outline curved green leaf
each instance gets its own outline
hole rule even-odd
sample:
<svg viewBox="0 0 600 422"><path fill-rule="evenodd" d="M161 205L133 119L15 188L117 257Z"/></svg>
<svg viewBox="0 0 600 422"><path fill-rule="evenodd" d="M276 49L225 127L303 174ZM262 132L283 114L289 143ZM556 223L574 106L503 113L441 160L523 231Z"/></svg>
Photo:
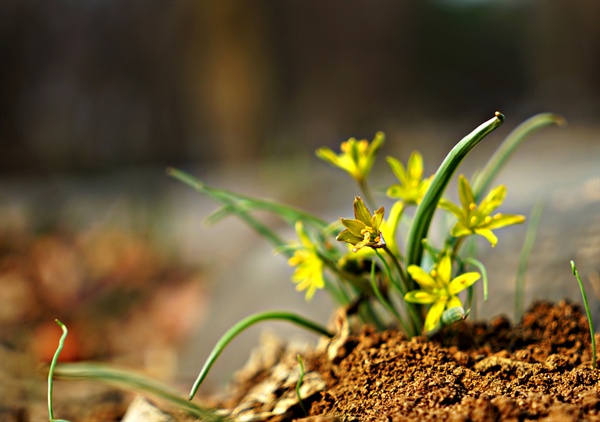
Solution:
<svg viewBox="0 0 600 422"><path fill-rule="evenodd" d="M414 220L409 233L407 248L407 267L411 265L419 265L422 257L423 249L422 240L426 238L430 224L439 201L452 175L462 160L472 148L476 145L491 132L501 125L504 120L504 116L500 112L496 112L493 118L482 124L459 142L450 152L446 157L438 169L422 201L416 211ZM409 290L414 289L414 283L410 283Z"/></svg>
<svg viewBox="0 0 600 422"><path fill-rule="evenodd" d="M189 399L192 399L214 363L227 345L239 334L249 327L259 322L267 320L279 320L288 321L315 332L330 337L334 336L328 330L317 323L308 320L303 317L293 313L282 311L270 311L266 312L254 314L240 321L227 331L219 340L211 352L199 374L193 386L189 395Z"/></svg>

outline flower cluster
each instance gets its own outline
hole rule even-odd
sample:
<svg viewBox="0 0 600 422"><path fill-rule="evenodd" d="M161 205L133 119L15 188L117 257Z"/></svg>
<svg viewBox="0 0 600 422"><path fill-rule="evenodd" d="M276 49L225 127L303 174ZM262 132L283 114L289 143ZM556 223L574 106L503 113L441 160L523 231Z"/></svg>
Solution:
<svg viewBox="0 0 600 422"><path fill-rule="evenodd" d="M389 186L385 192L388 197L396 201L393 205L388 220L384 218L384 207L380 207L372 214L360 196L356 196L353 203L354 219L339 218L344 229L337 235L336 240L350 244L353 253L361 252L361 257L355 257L356 265L352 265L352 258L347 255L341 257L331 256L329 264L337 262L337 267L322 264L328 258L318 252L318 246L311 242L300 223L295 226L302 245L287 262L296 268L292 278L299 290L307 290L306 297L310 299L318 288L333 287L322 274L328 269L341 279L339 288L344 291L344 277L349 278L348 268L352 268L352 277L371 277L371 291L409 330L409 325L387 300L391 292L382 292L377 283L392 287L399 292L413 320L418 321L420 312L415 306L428 306L428 311L422 327L425 332L432 332L445 322L445 313L451 314L458 309L458 315L466 315L459 293L471 288L481 277L480 272L466 271L464 263L454 266L458 259L460 242L455 240L471 235L484 236L494 248L499 240L492 230L524 222L525 216L495 213L506 197L506 187L501 185L491 190L479 203L467 178L463 174L458 177L459 205L443 198L437 199L437 206L449 212L456 217L456 221L449 230L449 235L442 249L427 248L433 259L433 267L427 271L417 262L405 262L397 238L400 225L406 209L412 206L419 207L429 191L433 191L428 198L441 198L441 192L452 172L447 170L424 179L423 158L419 152L413 151L405 165L394 157L387 157L387 162L398 181ZM384 142L384 134L378 133L371 144L365 140L358 141L353 138L341 144L341 153L337 154L327 148L317 149L317 156L350 174L371 204L371 196L366 190L366 182L375 161L376 154ZM371 273L365 264L379 258L386 271L375 274ZM427 239L417 239L423 243ZM414 283L418 284L419 288L414 288ZM433 185L434 177L437 183Z"/></svg>

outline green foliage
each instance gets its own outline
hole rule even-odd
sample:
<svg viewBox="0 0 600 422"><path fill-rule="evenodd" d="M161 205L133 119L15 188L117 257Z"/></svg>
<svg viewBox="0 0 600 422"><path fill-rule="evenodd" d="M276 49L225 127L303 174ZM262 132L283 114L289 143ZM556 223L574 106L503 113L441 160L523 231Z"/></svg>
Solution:
<svg viewBox="0 0 600 422"><path fill-rule="evenodd" d="M505 117L497 111L493 118L483 123L460 141L448 154L434 175L424 178L423 158L417 151L413 152L405 165L395 157L387 157L387 162L398 181L386 189L387 196L395 200L386 219L384 206L376 207L370 191L368 178L384 141L384 135L379 131L373 141L351 139L343 143L339 155L327 148L317 150L318 157L348 173L361 190L365 199L355 197L353 203L354 218L341 218L339 222L329 224L303 211L260 198L254 198L208 186L180 170L168 169L169 174L210 197L222 206L208 218L211 223L233 213L275 245L277 251L286 255L289 264L295 268L292 279L309 300L320 288L329 292L339 305L345 306L350 317L355 313L364 321L385 329L384 321L395 321L410 337L422 333L432 335L444 326L466 318L470 312L476 282L483 277L484 299L487 299L488 281L484 265L468 253L461 252L461 246L465 239L474 235L484 236L494 248L498 240L493 230L523 222L526 217L497 213L507 194L506 187L500 185L488 191L494 178L512 153L531 133L546 125L563 123L562 119L552 114L542 114L535 116L513 131L481 172L470 181L464 174L458 177L459 205L443 198L446 187L462 161L476 145L503 123ZM262 315L249 317L227 332L215 347L192 389L193 396L216 357L229 341L242 330L267 315L269 319L290 318L286 313L266 313ZM251 213L259 210L272 212L296 228L299 242L286 243L271 229L254 218ZM428 231L437 208L447 209L456 219L443 244L437 249L428 240ZM404 251L399 240L401 223L405 219L409 224ZM405 211L412 207L416 207L411 222ZM464 291L468 292L466 303L458 297ZM335 247L334 239L350 248ZM467 271L468 266L474 266L478 271ZM372 213L367 206L377 209Z"/></svg>
<svg viewBox="0 0 600 422"><path fill-rule="evenodd" d="M212 422L229 420L220 415L214 410L204 406L200 406L181 397L179 393L168 386L139 374L126 370L116 368L109 365L96 363L83 363L66 363L58 365L56 371L56 376L61 379L70 380L81 380L99 382L127 390L137 392L156 397L169 403L199 418L203 421Z"/></svg>
<svg viewBox="0 0 600 422"><path fill-rule="evenodd" d="M591 343L592 347L592 367L596 370L596 353L595 332L594 325L589 306L586 293L583 284L576 267L574 261L570 261L571 266L573 274L576 278L578 282L582 296L590 330Z"/></svg>
<svg viewBox="0 0 600 422"><path fill-rule="evenodd" d="M68 332L67 327L60 321L57 318L55 321L59 326L62 330L62 334L56 351L51 362L48 375L48 403L49 421L52 422L69 422L61 419L55 419L53 411L53 377L58 358L64 346L64 342L67 336Z"/></svg>

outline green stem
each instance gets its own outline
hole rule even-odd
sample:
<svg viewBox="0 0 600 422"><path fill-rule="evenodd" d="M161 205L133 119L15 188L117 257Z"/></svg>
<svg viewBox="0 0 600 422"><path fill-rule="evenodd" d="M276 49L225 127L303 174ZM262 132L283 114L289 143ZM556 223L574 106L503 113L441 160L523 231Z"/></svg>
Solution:
<svg viewBox="0 0 600 422"><path fill-rule="evenodd" d="M290 322L317 333L329 337L334 336L328 330L319 324L311 321L303 317L293 313L282 311L269 311L252 315L240 321L231 328L222 336L214 347L199 374L193 386L189 395L189 401L193 398L208 372L218 357L229 343L239 334L249 327L259 322L267 320L280 320Z"/></svg>
<svg viewBox="0 0 600 422"><path fill-rule="evenodd" d="M420 264L423 252L422 239L427 238L429 227L438 203L452 175L468 152L491 132L502 124L504 117L501 113L497 112L493 118L482 124L459 142L450 152L446 157L438 169L422 201L416 211L413 223L409 234L407 248L407 266ZM415 287L412 279L407 287L411 289Z"/></svg>
<svg viewBox="0 0 600 422"><path fill-rule="evenodd" d="M566 125L565 119L561 116L549 113L540 113L528 119L515 128L507 137L488 161L483 169L476 178L473 184L474 199L478 200L486 191L498 173L519 145L530 135L536 131L546 126L553 124L560 126Z"/></svg>
<svg viewBox="0 0 600 422"><path fill-rule="evenodd" d="M325 265L329 269L341 278L346 280L354 287L359 291L369 297L372 296L372 291L369 285L364 278L354 275L346 271L341 270L335 263L323 254L320 252L316 252Z"/></svg>
<svg viewBox="0 0 600 422"><path fill-rule="evenodd" d="M359 182L359 186L362 193L365 198L365 200L368 205L371 209L375 209L376 208L376 204L372 195L370 189L366 180L360 180Z"/></svg>
<svg viewBox="0 0 600 422"><path fill-rule="evenodd" d="M299 378L296 384L296 394L298 402L303 411L306 417L308 414L304 405L303 402L301 395L301 391L300 390L303 383L304 378L305 374L305 370L302 358L298 353L297 358L300 370L299 377Z"/></svg>
<svg viewBox="0 0 600 422"><path fill-rule="evenodd" d="M573 274L576 278L578 282L582 296L587 317L590 331L591 342L592 348L592 365L593 369L596 369L596 352L595 331L593 321L590 310L588 302L587 297L583 283L576 268L575 264L572 259L570 262L572 269Z"/></svg>
<svg viewBox="0 0 600 422"><path fill-rule="evenodd" d="M386 247L382 248L389 256L400 276L401 282L399 283L395 283L388 265L386 261L375 248L375 251L383 263L393 284L399 291L402 297L404 303L411 317L414 329L406 333L411 337L411 332L415 334L420 332L423 322L418 309L413 303L405 301L404 297L408 291L406 284L407 276L404 270L394 254Z"/></svg>
<svg viewBox="0 0 600 422"><path fill-rule="evenodd" d="M400 277L401 283L394 283L399 289L401 294L405 295L408 291L407 285L408 277L404 269L401 264L391 250L386 246L384 246L383 249L390 258ZM377 250L375 251L387 267L387 262L379 254Z"/></svg>
<svg viewBox="0 0 600 422"><path fill-rule="evenodd" d="M55 322L61 327L63 333L60 338L59 343L52 360L50 366L48 376L48 402L49 422L60 422L63 420L58 420L54 418L53 407L52 403L53 385L53 376L56 364L57 364L58 358L64 346L64 342L67 336L68 332L67 328L62 322L55 318Z"/></svg>
<svg viewBox="0 0 600 422"><path fill-rule="evenodd" d="M372 287L375 294L377 298L384 308L394 316L398 320L409 337L413 337L414 333L412 327L407 324L399 313L384 296L378 286L375 274L375 270L376 262L372 260L372 265L370 278Z"/></svg>

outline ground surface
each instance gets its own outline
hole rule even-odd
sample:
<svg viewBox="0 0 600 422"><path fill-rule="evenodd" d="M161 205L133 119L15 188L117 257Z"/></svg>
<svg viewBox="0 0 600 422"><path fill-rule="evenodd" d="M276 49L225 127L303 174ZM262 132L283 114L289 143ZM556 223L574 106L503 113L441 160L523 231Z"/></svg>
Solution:
<svg viewBox="0 0 600 422"><path fill-rule="evenodd" d="M259 406L255 381L260 380L265 384L274 379L273 374L257 371L250 380L246 372L234 395L245 396L245 403L237 408L237 417L248 420L262 412L271 421L289 420L320 421L515 421L536 420L557 421L600 420L600 370L591 368L590 336L586 319L580 308L563 301L555 306L545 301L535 304L517 325L511 326L507 318L499 317L486 324L463 323L447 329L430 342L422 338L406 340L403 335L393 331L378 333L368 328L335 343L322 352L305 355L306 376L316 376L324 382L323 388L304 401L309 416L305 417L299 406L293 406L283 415L275 416L278 398L286 394L283 388L273 388L270 394L262 394L265 403Z"/></svg>

